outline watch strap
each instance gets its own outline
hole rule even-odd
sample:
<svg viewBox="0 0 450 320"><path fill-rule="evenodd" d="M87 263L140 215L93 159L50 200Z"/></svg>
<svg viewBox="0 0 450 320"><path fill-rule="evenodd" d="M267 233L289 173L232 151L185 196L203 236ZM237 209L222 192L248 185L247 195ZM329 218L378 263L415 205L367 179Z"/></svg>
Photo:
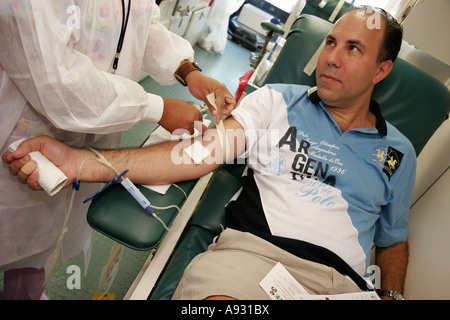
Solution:
<svg viewBox="0 0 450 320"><path fill-rule="evenodd" d="M191 62L187 60L184 60L175 73L175 77L183 86L187 86L186 77L193 71L202 71L198 64L195 62Z"/></svg>

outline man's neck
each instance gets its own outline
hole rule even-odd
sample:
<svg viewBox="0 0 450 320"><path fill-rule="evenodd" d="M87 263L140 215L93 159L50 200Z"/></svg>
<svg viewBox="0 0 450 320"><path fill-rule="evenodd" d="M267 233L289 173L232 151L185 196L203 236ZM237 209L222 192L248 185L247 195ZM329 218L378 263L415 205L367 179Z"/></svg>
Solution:
<svg viewBox="0 0 450 320"><path fill-rule="evenodd" d="M356 105L352 107L333 107L325 105L325 107L334 119L338 125L342 133L349 130L357 128L371 128L375 127L376 123L376 116L369 111L370 101L369 102L361 105Z"/></svg>

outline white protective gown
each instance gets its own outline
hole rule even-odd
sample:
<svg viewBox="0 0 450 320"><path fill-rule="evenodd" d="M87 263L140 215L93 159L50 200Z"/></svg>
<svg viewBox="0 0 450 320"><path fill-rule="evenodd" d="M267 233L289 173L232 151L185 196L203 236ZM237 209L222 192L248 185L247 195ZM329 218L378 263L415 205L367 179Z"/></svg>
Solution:
<svg viewBox="0 0 450 320"><path fill-rule="evenodd" d="M183 59L193 60L194 52L189 42L170 32L159 22L159 9L154 0L133 0L127 29L116 75L110 73L122 25L122 5L120 0L13 0L0 2L0 139L1 153L5 152L9 144L17 139L46 134L75 146L116 147L120 144L120 131L127 130L140 121L158 122L162 114L163 102L161 97L147 93L137 82L142 68L162 85L175 84L173 74ZM48 196L44 191L33 191L9 174L7 166L3 164L0 173L0 271L21 267L41 268L55 246L64 218L64 206L71 190L67 189L52 197ZM86 221L87 204L83 205L81 201L98 189L99 185L82 183L75 200L63 251L66 259L89 248L92 232Z"/></svg>

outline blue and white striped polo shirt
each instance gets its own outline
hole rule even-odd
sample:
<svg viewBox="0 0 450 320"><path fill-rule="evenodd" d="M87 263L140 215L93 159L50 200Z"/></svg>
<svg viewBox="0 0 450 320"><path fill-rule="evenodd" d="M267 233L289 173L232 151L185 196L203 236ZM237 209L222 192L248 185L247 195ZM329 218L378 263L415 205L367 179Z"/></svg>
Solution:
<svg viewBox="0 0 450 320"><path fill-rule="evenodd" d="M414 149L409 140L382 117L378 103L371 101L371 111L378 117L375 128L351 129L343 134L312 88L296 85L275 84L266 86L247 96L233 112L233 117L246 129L248 169L243 179L244 186L227 206L227 226L256 234L294 254L335 267L335 260L341 259L359 275L363 277L370 260L370 250L372 242L383 247L406 241L408 232L408 217L415 176L416 157Z"/></svg>

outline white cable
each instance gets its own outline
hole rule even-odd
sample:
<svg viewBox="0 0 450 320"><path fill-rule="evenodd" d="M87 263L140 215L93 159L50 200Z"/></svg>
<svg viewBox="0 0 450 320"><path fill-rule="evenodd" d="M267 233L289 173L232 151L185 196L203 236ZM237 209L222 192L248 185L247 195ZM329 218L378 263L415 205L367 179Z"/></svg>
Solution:
<svg viewBox="0 0 450 320"><path fill-rule="evenodd" d="M169 229L166 224L162 221L162 219L157 216L156 213L153 213L153 215L163 226L166 230L170 232L174 232L178 230L181 224L181 218L176 227L173 226ZM181 211L181 210L178 206L174 205L170 205L165 207L160 207L152 205L149 205L153 208L151 209L166 210L172 208L176 208L179 214Z"/></svg>
<svg viewBox="0 0 450 320"><path fill-rule="evenodd" d="M44 265L45 273L45 283L47 283L51 276L60 256L63 260L63 244L65 236L68 230L68 224L70 217L72 209L75 196L77 189L73 188L71 196L69 203L68 208L65 209L63 225L62 225L61 229L55 248L47 259ZM96 160L98 158L91 157L84 159L80 166L76 180L79 181L80 175L85 162L90 159Z"/></svg>
<svg viewBox="0 0 450 320"><path fill-rule="evenodd" d="M150 203L135 185L129 179L121 177L122 181L121 184L146 211L158 221L159 221L164 228L169 232L173 232L177 230L181 224L181 219L179 225L175 228L170 229L158 215L149 208L163 210L171 208L176 208L179 214L181 211L177 205L171 205L166 207L162 207L151 205ZM120 175L119 171L102 155L94 149L88 148L96 154L100 158L95 158L91 157L84 160L80 166L79 175L84 164L88 159L93 159L101 163L110 168L118 175ZM112 261L107 265L114 264L112 276L108 286L103 294L99 298L100 301L105 295L106 296L112 285L114 281L118 271L118 266L120 262L121 258L121 254L120 254L117 261Z"/></svg>

